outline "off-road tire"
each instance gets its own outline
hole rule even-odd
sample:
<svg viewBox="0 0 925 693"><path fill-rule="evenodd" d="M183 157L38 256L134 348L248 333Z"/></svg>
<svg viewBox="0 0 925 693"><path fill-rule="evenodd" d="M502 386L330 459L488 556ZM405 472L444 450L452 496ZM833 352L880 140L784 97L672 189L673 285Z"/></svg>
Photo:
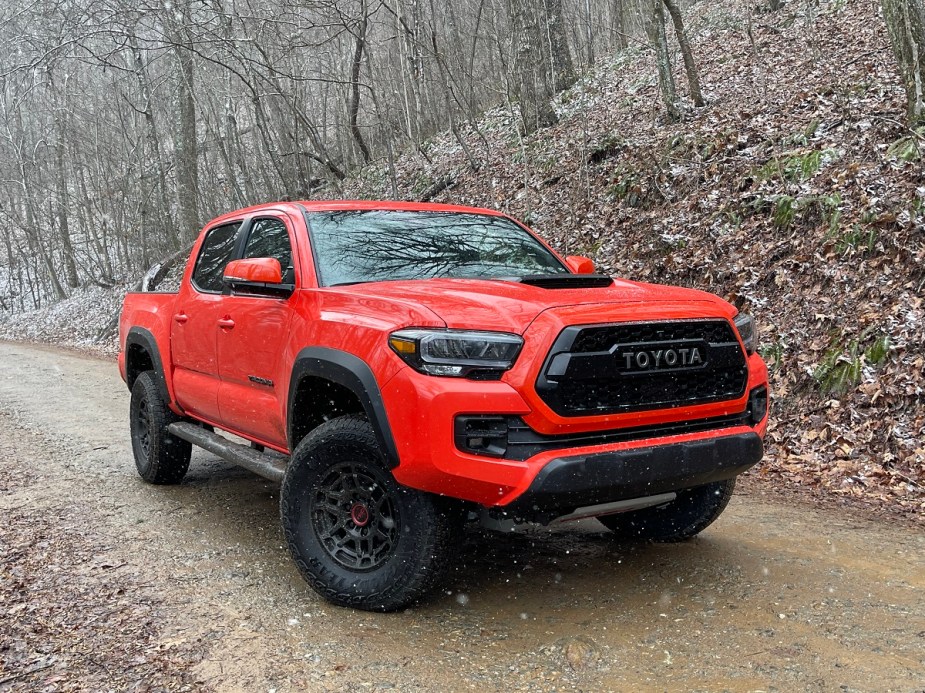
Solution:
<svg viewBox="0 0 925 693"><path fill-rule="evenodd" d="M189 467L192 447L190 443L169 433L166 427L181 419L170 410L162 395L153 371L145 371L138 376L132 387L130 409L130 426L132 446L137 471L144 481L154 484L174 484L181 481Z"/></svg>
<svg viewBox="0 0 925 693"><path fill-rule="evenodd" d="M665 542L682 542L700 533L720 516L731 498L735 484L735 478L724 481L716 482L678 492L677 497L666 504L614 515L600 516L598 520L617 535L618 539L632 541Z"/></svg>
<svg viewBox="0 0 925 693"><path fill-rule="evenodd" d="M336 605L372 611L395 611L416 602L437 586L450 562L451 551L462 527L463 514L458 506L439 497L399 485L391 474L370 423L359 416L342 416L321 425L304 438L293 451L282 485L280 502L282 526L289 549L302 577L323 597Z"/></svg>

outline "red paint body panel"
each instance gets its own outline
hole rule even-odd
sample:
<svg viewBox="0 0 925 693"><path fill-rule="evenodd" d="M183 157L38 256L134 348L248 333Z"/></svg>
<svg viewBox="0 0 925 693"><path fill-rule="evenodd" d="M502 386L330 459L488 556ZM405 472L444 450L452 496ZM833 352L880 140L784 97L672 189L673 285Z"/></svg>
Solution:
<svg viewBox="0 0 925 693"><path fill-rule="evenodd" d="M124 345L130 327L145 328L155 337L174 410L281 451L287 451L287 402L294 362L303 347L324 347L353 354L369 366L378 385L401 463L392 471L399 483L488 505L505 505L522 494L546 463L558 457L706 439L752 431L764 437L767 419L756 425L543 453L521 462L465 453L455 447L453 425L457 414L518 415L538 433L550 435L607 430L728 415L745 411L748 390L767 383L767 369L758 355L748 357L748 386L742 398L714 403L601 416L561 417L537 395L534 386L552 342L566 326L708 318L732 320L737 311L731 305L706 292L619 280L607 288L550 290L510 281L467 279L440 279L376 282L319 289L302 207L309 211L385 209L475 213L502 216L499 212L456 206L388 202L344 201L271 204L249 208L216 218L206 228L260 216L275 216L286 222L293 248L296 290L289 298L203 294L190 283L192 271L204 234L194 247L178 294L128 294L119 326L123 349L119 356L120 373L129 378ZM406 327L493 330L523 335L524 346L514 366L497 382L424 375L407 366L388 346L389 333Z"/></svg>

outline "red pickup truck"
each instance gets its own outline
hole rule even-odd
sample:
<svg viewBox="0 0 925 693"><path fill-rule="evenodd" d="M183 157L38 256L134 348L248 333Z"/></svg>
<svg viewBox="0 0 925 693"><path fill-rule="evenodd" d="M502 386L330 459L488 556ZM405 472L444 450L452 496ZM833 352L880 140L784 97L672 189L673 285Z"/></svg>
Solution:
<svg viewBox="0 0 925 693"><path fill-rule="evenodd" d="M755 350L755 323L718 297L699 291L638 283L597 275L587 257L561 257L520 222L492 210L428 204L342 201L269 204L233 212L209 222L194 246L178 293L132 293L126 296L120 326L119 370L131 391L130 426L135 463L142 478L156 484L179 483L189 467L192 443L281 483L281 519L289 549L304 578L332 603L373 610L401 609L437 586L465 520L479 518L490 526L559 522L595 516L620 539L680 541L698 534L719 516L731 496L736 476L761 460L768 408L767 369ZM250 442L235 442L218 429Z"/></svg>

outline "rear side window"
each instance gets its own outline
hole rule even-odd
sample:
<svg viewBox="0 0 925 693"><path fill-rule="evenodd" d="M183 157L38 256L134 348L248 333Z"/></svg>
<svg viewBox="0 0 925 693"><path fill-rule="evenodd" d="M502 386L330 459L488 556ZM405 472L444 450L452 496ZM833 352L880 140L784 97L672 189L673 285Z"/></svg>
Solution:
<svg viewBox="0 0 925 693"><path fill-rule="evenodd" d="M292 261L292 249L290 239L285 225L280 219L272 218L263 218L254 220L245 248L243 258L274 258L279 261L282 272L283 284L294 284L294 269Z"/></svg>
<svg viewBox="0 0 925 693"><path fill-rule="evenodd" d="M225 266L232 260L237 232L241 226L241 222L216 227L208 231L195 266L192 279L195 286L199 291L221 293L223 288L222 279Z"/></svg>

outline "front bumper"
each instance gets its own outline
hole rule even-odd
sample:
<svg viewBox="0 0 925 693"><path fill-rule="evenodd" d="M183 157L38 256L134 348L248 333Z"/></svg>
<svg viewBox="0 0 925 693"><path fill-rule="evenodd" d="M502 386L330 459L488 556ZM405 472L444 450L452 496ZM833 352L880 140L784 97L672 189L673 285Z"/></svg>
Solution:
<svg viewBox="0 0 925 693"><path fill-rule="evenodd" d="M767 426L767 414L735 419L749 410L749 392L767 386L766 370L756 355L753 359L748 392L738 401L614 417L601 417L572 421L559 435L571 438L566 445L546 445L546 433L531 438L527 455L485 455L460 449L456 421L461 416L485 414L531 422L537 413L509 383L426 376L405 367L383 386L382 395L401 463L392 470L397 482L412 488L469 501L488 507L531 509L535 505L568 512L576 507L681 489L715 480L729 478L754 465L761 458L761 442ZM729 422L706 430L673 430L670 423L729 417ZM626 432L641 425L647 428L644 436L627 438Z"/></svg>
<svg viewBox="0 0 925 693"><path fill-rule="evenodd" d="M627 450L558 457L550 461L541 469L528 488L515 500L504 508L505 514L522 519L529 519L546 514L553 516L562 515L582 507L676 491L731 478L745 471L759 461L764 453L762 439L754 432Z"/></svg>

